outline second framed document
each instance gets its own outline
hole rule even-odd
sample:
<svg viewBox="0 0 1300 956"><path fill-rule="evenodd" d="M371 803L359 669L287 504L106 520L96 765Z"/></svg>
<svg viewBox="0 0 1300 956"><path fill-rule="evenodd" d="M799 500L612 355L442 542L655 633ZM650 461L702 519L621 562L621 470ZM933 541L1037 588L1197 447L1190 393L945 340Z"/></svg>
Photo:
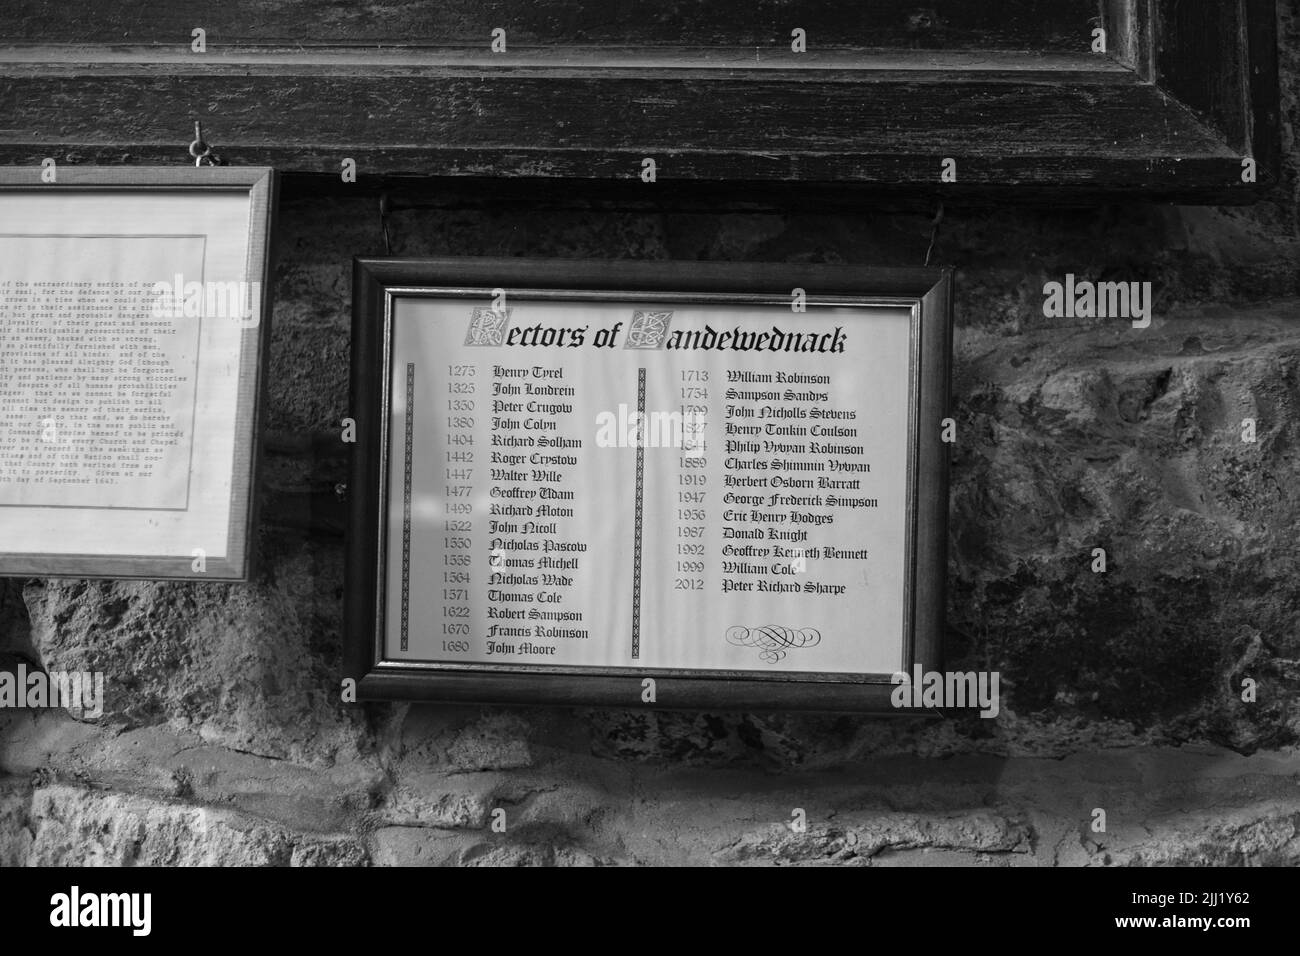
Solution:
<svg viewBox="0 0 1300 956"><path fill-rule="evenodd" d="M347 620L350 670L362 697L672 707L889 711L896 675L937 668L943 620L947 491L943 420L947 413L951 334L949 276L943 271L787 265L455 259L360 259L355 263L352 398L357 427L351 497Z"/></svg>

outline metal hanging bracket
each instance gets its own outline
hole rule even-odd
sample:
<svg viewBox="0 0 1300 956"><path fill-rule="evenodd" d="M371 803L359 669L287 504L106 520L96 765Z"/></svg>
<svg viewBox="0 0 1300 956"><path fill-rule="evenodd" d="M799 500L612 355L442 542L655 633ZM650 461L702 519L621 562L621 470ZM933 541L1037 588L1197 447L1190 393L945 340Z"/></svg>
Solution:
<svg viewBox="0 0 1300 956"><path fill-rule="evenodd" d="M189 146L189 155L194 158L196 167L221 165L221 159L213 153L209 144L204 141L200 121L196 120L194 124L194 140Z"/></svg>

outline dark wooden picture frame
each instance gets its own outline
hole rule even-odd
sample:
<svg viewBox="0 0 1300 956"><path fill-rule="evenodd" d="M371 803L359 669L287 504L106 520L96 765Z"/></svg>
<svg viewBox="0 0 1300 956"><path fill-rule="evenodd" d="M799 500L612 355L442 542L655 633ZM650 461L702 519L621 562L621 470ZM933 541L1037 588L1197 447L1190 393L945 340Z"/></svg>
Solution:
<svg viewBox="0 0 1300 956"><path fill-rule="evenodd" d="M11 0L0 25L0 162L174 162L198 118L225 161L322 175L337 183L344 159L354 160L362 183L404 177L576 186L580 196L612 185L640 202L719 183L745 194L772 197L779 184L1058 201L1109 193L1207 202L1250 202L1279 177L1279 91L1275 0L935 0L760 8L722 0L692 11L631 0L614 15L596 0L450 0L438 5L345 8L324 1L194 8L194 4L141 0L87 6ZM807 52L792 50L791 27L808 27ZM640 181L645 157L658 164L655 186ZM1094 29L1106 30L1106 52L1093 52ZM492 51L493 31L509 33L509 46ZM955 160L955 182L941 178L943 160ZM193 49L195 27L206 31L202 52ZM1255 178L1243 177L1245 158L1256 161Z"/></svg>
<svg viewBox="0 0 1300 956"><path fill-rule="evenodd" d="M788 303L792 287L806 290L809 308L869 297L871 304L902 305L912 310L909 445L908 567L911 577L904 668L938 669L945 614L947 499L947 448L940 436L947 410L951 345L951 274L945 270L802 265L455 258L431 259L359 258L354 262L351 403L356 432L349 495L345 637L347 675L357 681L358 698L641 707L644 677L657 680L655 707L892 712L890 675L855 675L828 681L796 673L764 674L757 678L704 670L609 669L457 664L453 667L385 659L388 513L389 398L392 386L391 345L395 299L430 292L441 297L490 300L494 289L505 289L513 302L576 293L618 301L693 296L753 301L766 295Z"/></svg>
<svg viewBox="0 0 1300 956"><path fill-rule="evenodd" d="M187 194L234 193L246 196L249 208L245 278L260 290L258 323L241 329L231 477L230 507L225 556L205 556L199 571L189 545L168 556L130 554L130 540L123 541L123 552L115 555L85 555L5 552L0 538L0 575L163 580L248 581L253 571L257 508L257 481L261 451L261 426L265 389L264 362L270 338L272 302L270 255L276 204L277 178L274 170L262 168L126 167L58 167L55 182L43 182L41 167L20 169L0 168L0 194L22 192L46 196L113 193L125 196L155 193L181 197Z"/></svg>

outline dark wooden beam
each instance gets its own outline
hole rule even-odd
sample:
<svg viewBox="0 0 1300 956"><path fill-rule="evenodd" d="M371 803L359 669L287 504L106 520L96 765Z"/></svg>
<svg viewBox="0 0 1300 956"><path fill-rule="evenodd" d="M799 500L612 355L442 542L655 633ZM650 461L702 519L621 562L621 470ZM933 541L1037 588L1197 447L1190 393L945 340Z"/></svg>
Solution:
<svg viewBox="0 0 1300 956"><path fill-rule="evenodd" d="M1107 55L1054 49L1046 34L1032 34L1033 50L973 49L968 39L994 20L993 5L933 3L924 8L967 38L951 49L820 49L800 58L783 46L669 46L650 26L627 29L639 46L613 47L589 42L596 22L609 34L629 12L562 0L528 4L505 0L491 9L525 18L549 9L555 34L583 44L515 46L498 58L482 47L418 46L438 38L417 26L418 17L453 16L457 30L476 20L478 6L459 2L402 13L397 5L322 5L313 1L223 5L214 14L246 40L198 56L181 43L138 44L189 22L203 5L183 3L146 17L156 0L128 0L86 8L95 30L136 25L98 39L50 3L18 0L15 15L1 27L8 36L37 37L35 10L52 11L45 33L80 43L0 45L0 163L34 166L48 156L62 163L133 164L184 162L195 120L227 164L271 165L288 174L337 177L343 158L356 160L359 177L536 182L612 187L627 194L683 184L715 184L753 194L779 186L836 188L1011 201L1103 195L1214 202L1252 202L1278 179L1278 121L1274 0L1241 0L1209 5L1180 0L1112 0L1087 4L1041 3L1039 27L1051 33L1076 20L1106 26L1116 47ZM887 3L851 5L873 29L917 7ZM1029 45L1028 3L997 7L1001 25ZM277 47L282 28L311 9L322 15L300 29L316 46ZM408 18L401 48L380 50L363 44L388 36L399 13ZM1257 183L1242 182L1241 162L1248 155L1259 162ZM654 187L639 179L644 158L656 160ZM957 182L940 181L941 162L957 160ZM704 13L689 6L680 23ZM719 18L741 9L723 3Z"/></svg>
<svg viewBox="0 0 1300 956"><path fill-rule="evenodd" d="M8 120L0 139L0 161L35 165L46 155L78 162L162 162L182 160L196 118L227 163L268 165L294 172L336 173L344 156L355 159L362 174L620 180L638 183L644 158L654 158L659 181L824 182L966 189L1060 184L1160 191L1199 188L1234 191L1240 158L1189 112L1171 107L1159 91L1126 73L893 71L863 74L656 70L569 74L542 70L406 69L381 78L349 68L285 74L280 69L222 65L166 71L152 65L118 64L88 72L73 67L0 75L0 103ZM957 160L957 183L940 183L941 161Z"/></svg>
<svg viewBox="0 0 1300 956"><path fill-rule="evenodd" d="M379 47L488 47L493 28L506 29L509 44L549 47L654 45L716 47L788 47L793 27L806 30L810 48L863 46L873 48L1086 51L1099 6L1097 0L998 0L993 4L962 0L876 0L846 3L839 0L681 0L465 0L413 3L408 0L373 0L364 4L331 0L103 0L89 3L62 3L51 0L5 0L0 36L32 43L148 44L188 50L192 28L202 27L211 49L261 45Z"/></svg>

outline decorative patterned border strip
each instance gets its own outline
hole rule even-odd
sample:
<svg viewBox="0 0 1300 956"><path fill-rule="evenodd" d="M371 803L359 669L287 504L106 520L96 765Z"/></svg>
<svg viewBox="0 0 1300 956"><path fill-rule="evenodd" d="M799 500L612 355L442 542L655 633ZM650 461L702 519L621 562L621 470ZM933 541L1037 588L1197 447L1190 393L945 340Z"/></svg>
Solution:
<svg viewBox="0 0 1300 956"><path fill-rule="evenodd" d="M409 619L410 562L413 454L413 432L415 367L414 363L407 363L406 375L405 435L404 464L403 511L400 647L402 651L408 651Z"/></svg>
<svg viewBox="0 0 1300 956"><path fill-rule="evenodd" d="M646 368L638 369L638 434L642 439L637 442L633 571L632 643L631 659L639 659L640 651L641 600L644 491L645 442L642 430L645 426L646 392Z"/></svg>

